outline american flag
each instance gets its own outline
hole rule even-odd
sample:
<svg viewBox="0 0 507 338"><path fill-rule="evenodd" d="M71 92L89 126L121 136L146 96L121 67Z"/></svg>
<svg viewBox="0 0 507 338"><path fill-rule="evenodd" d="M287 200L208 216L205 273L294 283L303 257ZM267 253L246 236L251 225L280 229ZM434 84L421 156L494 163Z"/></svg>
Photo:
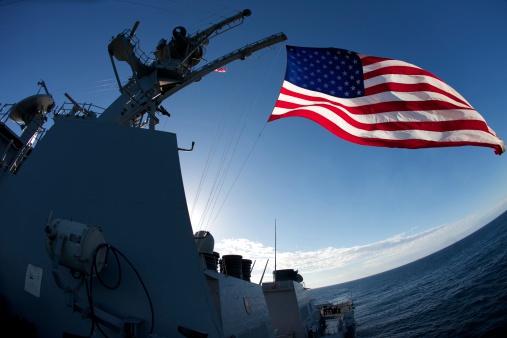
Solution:
<svg viewBox="0 0 507 338"><path fill-rule="evenodd" d="M338 48L314 48L287 46L287 66L285 78L280 94L269 121L292 116L305 117L318 123L336 135L351 142L363 145L402 148L423 148L474 145L494 148L496 155L505 152L505 144L487 124L483 118L462 96L436 76L412 64L401 61L364 55Z"/></svg>
<svg viewBox="0 0 507 338"><path fill-rule="evenodd" d="M227 68L221 67L216 69L215 68L215 72L223 73L227 71Z"/></svg>

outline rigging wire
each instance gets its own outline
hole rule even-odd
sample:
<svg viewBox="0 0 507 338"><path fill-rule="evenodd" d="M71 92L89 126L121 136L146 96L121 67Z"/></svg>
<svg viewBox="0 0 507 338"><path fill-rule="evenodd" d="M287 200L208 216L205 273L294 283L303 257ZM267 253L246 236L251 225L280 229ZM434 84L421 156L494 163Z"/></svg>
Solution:
<svg viewBox="0 0 507 338"><path fill-rule="evenodd" d="M222 157L223 161L221 163L221 167L225 162L226 156L229 152L234 139L236 140L233 147L227 164L222 172L221 179L220 178L219 188L216 195L218 197L213 200L213 206L210 212L210 218L208 218L207 223L204 229L209 229L211 225L210 226L211 214L212 216L219 198L220 194L225 183L225 179L230 168L238 145L248 120L248 114L244 114L244 118L242 126L237 137L235 137L236 133L240 120L241 114L238 114L238 118L236 120L236 124L227 145L226 152L225 150Z"/></svg>
<svg viewBox="0 0 507 338"><path fill-rule="evenodd" d="M0 3L0 6L4 6L14 4L20 2L27 1L25 0L16 0L18 1L13 1L6 3Z"/></svg>
<svg viewBox="0 0 507 338"><path fill-rule="evenodd" d="M232 104L233 100L229 100L230 103L228 108L224 110L221 121L214 140L212 146L210 153L208 156L209 162L207 161L206 165L205 172L201 180L204 184L205 179L208 173L213 159L216 152L218 148L219 141L224 133L228 115L232 114ZM199 230L201 230L213 202L217 197L217 191L219 191L220 183L220 176L223 171L222 171L224 160L224 156L226 155L226 151L224 151L221 158L219 162L219 166L216 173L214 181L205 206L199 222ZM242 72L236 77L236 81L239 82ZM233 96L232 91L229 96ZM239 85L234 87L239 88Z"/></svg>
<svg viewBox="0 0 507 338"><path fill-rule="evenodd" d="M251 148L248 154L242 164L226 195L221 204L211 224L210 223L210 228L214 224L228 197L239 177L246 164L259 140L268 122L266 121L263 126ZM270 69L266 75L266 80L271 73L272 73L274 65L278 59L282 48L280 47L276 56L270 68ZM258 95L254 102L258 102L259 97ZM245 125L246 127L246 120Z"/></svg>
<svg viewBox="0 0 507 338"><path fill-rule="evenodd" d="M182 13L170 10L160 7L152 5L148 5L148 4L135 1L121 0L116 0L114 1L120 2L138 5L141 6L147 7L170 13L172 13L182 17L187 17L189 16L184 13Z"/></svg>
<svg viewBox="0 0 507 338"><path fill-rule="evenodd" d="M213 218L212 215L218 201L218 195L210 195L209 199L213 197L213 208L206 224L207 232L213 226L225 203L246 164L249 159L267 124L267 122L265 122L261 130L253 144L228 190ZM238 137L236 139L236 143L232 152L233 155L245 128L248 120L254 110L252 108L244 121ZM270 68L265 77L266 79L271 76L275 64L279 58L280 52L283 49L280 47L276 56ZM253 108L259 100L260 90L259 90L252 106ZM207 157L212 158L216 149L212 149ZM232 156L226 169L223 174L228 172L232 160ZM224 180L220 180L220 186L219 190L222 191ZM207 159L205 174L209 169L209 164ZM197 203L197 194L194 202L194 206L192 212L195 210L195 206ZM199 228L200 230L204 222L201 217L201 222ZM211 202L209 201L205 204L208 209ZM204 179L204 173L201 179L202 183ZM209 210L206 210L205 212L206 216ZM202 189L200 182L199 189Z"/></svg>
<svg viewBox="0 0 507 338"><path fill-rule="evenodd" d="M219 123L219 127L212 142L210 150L208 154L203 172L199 184L198 189L193 205L191 215L192 216L197 204L198 199L200 195L208 174L216 152L218 148L218 144L224 132L226 124L227 119L228 109L231 109L232 99L229 99L229 108L223 110ZM210 197L208 197L208 201L205 207L203 213L208 209L208 205L210 202ZM201 214L201 220L199 223L199 231L201 228L203 218ZM235 82L239 82L240 77L238 73L238 75ZM233 94L231 91L230 95L232 98ZM213 186L214 187L216 183L216 178ZM239 86L235 86L235 88L239 88Z"/></svg>

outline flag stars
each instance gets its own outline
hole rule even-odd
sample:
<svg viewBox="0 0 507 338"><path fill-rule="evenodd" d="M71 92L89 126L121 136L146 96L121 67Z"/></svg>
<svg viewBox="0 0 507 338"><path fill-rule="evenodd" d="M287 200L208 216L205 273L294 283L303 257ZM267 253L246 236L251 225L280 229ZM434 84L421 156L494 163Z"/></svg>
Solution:
<svg viewBox="0 0 507 338"><path fill-rule="evenodd" d="M345 50L335 49L321 49L297 47L288 49L288 74L288 78L294 79L296 85L311 90L318 90L323 93L339 97L355 97L362 94L363 90L362 73L362 67L357 54Z"/></svg>

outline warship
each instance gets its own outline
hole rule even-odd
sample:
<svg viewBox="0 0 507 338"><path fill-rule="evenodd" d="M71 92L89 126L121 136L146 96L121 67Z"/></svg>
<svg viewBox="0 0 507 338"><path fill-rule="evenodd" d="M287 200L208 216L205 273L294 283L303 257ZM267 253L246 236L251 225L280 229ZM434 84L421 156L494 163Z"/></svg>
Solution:
<svg viewBox="0 0 507 338"><path fill-rule="evenodd" d="M160 105L165 99L232 61L245 58L257 51L286 40L286 35L279 33L240 48L198 68L210 40L220 32L235 27L252 13L246 10L191 35L181 26L174 28L171 39L161 39L151 56L141 51L136 33L140 22L112 38L107 48L121 95L106 109L77 102L67 93L68 101L58 107L44 81L39 82L39 92L16 103L0 106L0 182L2 219L0 289L2 337L315 337L326 336L341 337L354 335L354 307L352 301L339 305L317 307L296 270L274 270L272 282L256 283L250 281L251 261L239 255L223 255L214 251L214 238L208 231L193 232L186 201L178 152L190 150L179 148L175 134L155 129L160 119L170 114ZM126 62L133 73L127 83L121 83L116 62ZM55 122L47 127L50 118Z"/></svg>

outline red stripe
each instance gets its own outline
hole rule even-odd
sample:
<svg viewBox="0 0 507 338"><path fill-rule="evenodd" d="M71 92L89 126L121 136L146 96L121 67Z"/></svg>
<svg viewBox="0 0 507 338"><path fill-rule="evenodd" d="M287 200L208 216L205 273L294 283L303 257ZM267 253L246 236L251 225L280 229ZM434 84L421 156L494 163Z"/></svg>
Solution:
<svg viewBox="0 0 507 338"><path fill-rule="evenodd" d="M318 115L303 109L280 115L272 115L267 122L287 117L301 117L309 119L319 124L337 136L342 138L350 142L363 145L383 147L404 148L414 149L421 148L443 147L460 146L467 146L471 145L478 146L485 146L495 149L495 154L501 154L502 150L500 146L496 144L485 143L465 141L456 142L430 141L418 139L401 140L397 140L377 138L362 138L348 133L322 116Z"/></svg>
<svg viewBox="0 0 507 338"><path fill-rule="evenodd" d="M340 106L346 108L350 113L359 115L366 114L373 114L396 111L431 110L451 110L453 109L462 110L463 107L448 102L437 100L415 101L396 101L376 103L357 107L349 107L344 105L327 99L311 96L288 90L288 89L282 86L281 93L283 94L310 101L323 101L333 105ZM299 107L300 105L296 103L295 107ZM291 108L289 106L282 108Z"/></svg>
<svg viewBox="0 0 507 338"><path fill-rule="evenodd" d="M463 104L468 107L473 109L468 103L446 91L440 88L434 86L430 84L426 83L407 84L401 83L387 82L389 83L382 83L365 89L365 96L367 96L384 92L394 91L395 92L410 92L427 91L442 94L454 100Z"/></svg>
<svg viewBox="0 0 507 338"><path fill-rule="evenodd" d="M333 113L341 118L348 124L356 128L367 131L376 131L374 130L389 131L418 130L437 132L442 132L460 130L477 130L489 133L488 127L484 121L478 120L463 120L441 121L400 121L371 123L371 124L360 122L354 119L346 113L332 105L326 104L315 104L310 107L321 107ZM305 112L304 117L311 118L306 116L322 116L306 108L309 106L300 106L283 101L278 101L275 107L292 109L292 111L284 114L282 116L291 115L294 111L298 114Z"/></svg>
<svg viewBox="0 0 507 338"><path fill-rule="evenodd" d="M422 69L404 66L389 66L370 71L363 74L365 80L372 78L383 75L394 75L392 74L401 75L409 75L411 76L416 75L427 76L432 77L441 81L440 79L431 73Z"/></svg>
<svg viewBox="0 0 507 338"><path fill-rule="evenodd" d="M366 56L362 58L361 59L361 63L363 66L367 66L372 64L384 61L398 61L387 58L377 57L370 56Z"/></svg>

